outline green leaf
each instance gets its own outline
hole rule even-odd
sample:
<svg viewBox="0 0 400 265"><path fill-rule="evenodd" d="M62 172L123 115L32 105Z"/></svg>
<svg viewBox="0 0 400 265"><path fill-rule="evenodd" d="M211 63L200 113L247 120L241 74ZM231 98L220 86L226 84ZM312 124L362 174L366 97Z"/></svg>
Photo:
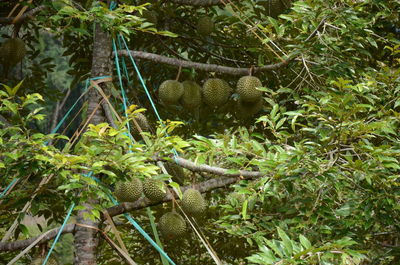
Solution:
<svg viewBox="0 0 400 265"><path fill-rule="evenodd" d="M312 246L310 242L306 237L300 234L299 237L300 242L302 246L306 249L308 249L312 247Z"/></svg>
<svg viewBox="0 0 400 265"><path fill-rule="evenodd" d="M245 221L247 218L247 214L248 200L246 199L243 204L242 209L242 216Z"/></svg>
<svg viewBox="0 0 400 265"><path fill-rule="evenodd" d="M283 242L284 248L285 246L284 250L286 250L288 256L292 256L293 252L293 247L292 242L285 232L281 229L278 226L277 231L278 229L278 233Z"/></svg>

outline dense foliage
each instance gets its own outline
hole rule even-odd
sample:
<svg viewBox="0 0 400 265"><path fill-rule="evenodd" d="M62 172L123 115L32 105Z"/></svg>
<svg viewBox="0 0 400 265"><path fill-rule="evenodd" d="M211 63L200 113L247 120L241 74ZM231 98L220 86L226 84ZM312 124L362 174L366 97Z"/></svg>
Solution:
<svg viewBox="0 0 400 265"><path fill-rule="evenodd" d="M45 4L49 8L23 23L20 34L28 46L27 58L8 73L3 72L0 105L0 192L15 178L19 180L11 193L0 199L0 236L4 235L16 218L19 222L12 239L27 238L61 224L71 203L78 205L75 210L84 209L84 203L94 197L100 200L86 217L99 220L102 210L113 205L108 196L118 182L132 177L153 178L162 172L153 159L170 159L174 149L183 157L197 163L226 168L231 172L239 170L259 171L265 173L264 177L248 180L242 179L233 185L206 192L208 210L196 221L220 260L227 264L400 264L399 228L400 212L399 167L400 145L399 124L400 92L400 5L399 1L369 0L309 0L295 1L278 17L271 17L264 2L246 0L224 5L205 7L180 6L171 2L123 1L113 10L94 1L67 1L58 5L49 1L33 1L33 5ZM280 62L284 58L293 58L288 66L256 74L263 83L263 110L250 119L242 119L234 112L238 97L234 93L225 105L214 109L203 105L196 111L185 111L182 106L167 106L157 100L158 87L163 81L177 78L178 68L143 60L138 62L162 118L169 120L160 126L133 67L128 65L130 80L123 80L130 101L140 107L130 106L127 117L122 116L123 108L117 75L110 100L121 117L115 128L106 123L70 128L73 114L61 130L78 131L75 135L49 134L53 105L63 100L63 93L70 88L76 100L82 92L82 83L90 74L94 22L100 23L114 38L118 32L127 37L129 49L205 63L247 68ZM163 240L165 251L179 264L212 264L213 260L195 233L191 231L178 240ZM121 215L114 218L128 251L138 264L162 264L159 255ZM235 88L239 76L182 68L181 80L194 80L201 84L210 77L222 78ZM126 128L139 113L145 113L153 129L132 143ZM100 241L98 262L102 264L122 264L122 259L105 242ZM71 238L64 236L56 251L61 263L72 264ZM205 15L213 18L215 29L209 36L196 33L196 21ZM185 170L188 176L184 185L198 184L218 176ZM148 211L140 209L131 213L149 234L153 228ZM25 215L44 216L48 227L22 224ZM170 202L150 207L157 220L172 208ZM16 252L0 253L0 262L9 262ZM88 114L83 103L80 119L86 121ZM31 207L26 213L21 209L31 199ZM11 28L2 32L5 39L11 36ZM25 257L20 264L29 264L30 257ZM88 172L101 179L101 184L92 178ZM33 258L39 250L35 248L29 255ZM179 188L179 183L172 182L169 187ZM150 17L146 9L153 11L156 17ZM71 87L61 87L72 79ZM9 11L13 6L1 2Z"/></svg>

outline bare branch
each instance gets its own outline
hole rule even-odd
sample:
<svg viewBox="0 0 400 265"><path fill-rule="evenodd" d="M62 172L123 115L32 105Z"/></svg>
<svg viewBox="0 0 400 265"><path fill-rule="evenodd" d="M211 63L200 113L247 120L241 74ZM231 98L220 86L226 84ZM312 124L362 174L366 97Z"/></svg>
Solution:
<svg viewBox="0 0 400 265"><path fill-rule="evenodd" d="M27 247L31 244L38 238L42 235L39 235L39 236L31 238L24 240L20 240L12 242L1 242L0 245L0 252L14 251L17 250L23 249ZM40 241L36 244L40 244L51 240L55 238L59 232L60 228L55 228L53 229L48 231L41 241L40 239ZM75 224L67 224L62 231L62 234L69 233L73 233L75 230Z"/></svg>
<svg viewBox="0 0 400 265"><path fill-rule="evenodd" d="M205 164L199 165L198 165L191 161L183 158L181 157L175 157L174 159L177 164L181 166L194 172L205 172L221 176L232 177L258 178L264 176L268 175L266 174L261 172L255 171L250 171L240 170L236 173L231 172L231 174L228 169L226 169L218 167L213 167Z"/></svg>
<svg viewBox="0 0 400 265"><path fill-rule="evenodd" d="M32 9L27 12L18 19L18 23L20 23L27 19L32 17L39 12L48 8L47 6L41 5L43 6L39 6ZM0 24L12 24L13 20L14 22L15 17L0 17Z"/></svg>
<svg viewBox="0 0 400 265"><path fill-rule="evenodd" d="M326 21L326 17L324 17L319 24L315 29L307 38L305 41L306 42L308 41L316 35L321 28L325 23Z"/></svg>
<svg viewBox="0 0 400 265"><path fill-rule="evenodd" d="M213 64L208 64L189 61L172 58L156 54L139 51L129 51L123 50L118 52L118 55L125 56L129 56L129 52L134 58L149 60L152 61L166 64L178 67L193 68L199 70L211 72L216 72L231 75L245 75L249 74L249 68L239 68L224 66ZM254 68L254 73L273 70L284 67L289 64L293 59L289 58L280 63L272 64Z"/></svg>

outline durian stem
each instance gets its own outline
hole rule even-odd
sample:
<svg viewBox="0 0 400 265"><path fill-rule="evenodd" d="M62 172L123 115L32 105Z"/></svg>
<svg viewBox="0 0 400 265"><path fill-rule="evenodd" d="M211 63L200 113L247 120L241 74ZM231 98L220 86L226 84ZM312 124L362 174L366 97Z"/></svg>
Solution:
<svg viewBox="0 0 400 265"><path fill-rule="evenodd" d="M182 66L179 66L178 72L175 80L178 81L179 81L180 76L182 71Z"/></svg>

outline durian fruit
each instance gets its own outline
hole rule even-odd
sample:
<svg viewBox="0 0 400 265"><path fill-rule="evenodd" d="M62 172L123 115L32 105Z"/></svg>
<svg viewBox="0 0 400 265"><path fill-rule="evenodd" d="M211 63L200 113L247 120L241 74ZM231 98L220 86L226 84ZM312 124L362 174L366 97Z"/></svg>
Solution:
<svg viewBox="0 0 400 265"><path fill-rule="evenodd" d="M178 103L184 92L184 88L182 84L179 82L175 80L166 80L160 85L159 90L159 97L163 103L168 104L174 105L174 104Z"/></svg>
<svg viewBox="0 0 400 265"><path fill-rule="evenodd" d="M183 106L188 109L194 109L201 105L201 86L196 83L197 82L187 80L187 81L182 82L183 88L184 86L184 91L181 100L182 107Z"/></svg>
<svg viewBox="0 0 400 265"><path fill-rule="evenodd" d="M183 194L182 200L182 204L181 204L183 209L186 214L194 215L198 215L204 212L205 208L206 208L206 204L204 199L199 191L195 189L189 188Z"/></svg>
<svg viewBox="0 0 400 265"><path fill-rule="evenodd" d="M214 24L213 19L207 16L203 16L198 19L197 26L197 32L201 35L206 36L211 34L214 30Z"/></svg>
<svg viewBox="0 0 400 265"><path fill-rule="evenodd" d="M262 87L262 83L261 82L257 77L251 76L244 76L239 79L237 83L237 87L236 91L239 95L241 100L245 102L255 102L259 100L262 96L262 91L257 90L256 88L258 87Z"/></svg>
<svg viewBox="0 0 400 265"><path fill-rule="evenodd" d="M172 180L180 185L183 185L184 183L185 177L185 173L182 167L173 162L166 162L168 163L164 163L164 166L168 173L168 174L172 176Z"/></svg>
<svg viewBox="0 0 400 265"><path fill-rule="evenodd" d="M24 57L26 53L26 49L25 44L23 40L19 38L11 38L4 41L0 48L0 56L3 63L9 67L12 67L21 61Z"/></svg>
<svg viewBox="0 0 400 265"><path fill-rule="evenodd" d="M157 12L149 10L145 10L144 12L143 10L143 14L142 16L149 22L155 25L157 24L158 20L158 16Z"/></svg>
<svg viewBox="0 0 400 265"><path fill-rule="evenodd" d="M121 202L133 202L139 199L142 193L143 189L142 183L140 179L136 178L132 178L130 181L122 182L118 183L114 192L115 195L117 199Z"/></svg>
<svg viewBox="0 0 400 265"><path fill-rule="evenodd" d="M148 199L152 201L157 202L161 201L166 195L166 189L163 181L149 178L143 182L143 190L144 194Z"/></svg>
<svg viewBox="0 0 400 265"><path fill-rule="evenodd" d="M180 236L184 234L186 230L186 223L183 217L179 214L174 211L165 214L161 217L158 224L160 230L163 237L169 240Z"/></svg>
<svg viewBox="0 0 400 265"><path fill-rule="evenodd" d="M45 259L45 257L38 257L33 260L31 265L42 265ZM47 265L57 265L59 264L56 258L52 256L50 256L46 264Z"/></svg>
<svg viewBox="0 0 400 265"><path fill-rule="evenodd" d="M244 102L240 100L237 102L236 109L236 114L237 118L242 119L249 119L253 117L256 114L263 109L263 98L261 98L256 102L252 103Z"/></svg>
<svg viewBox="0 0 400 265"><path fill-rule="evenodd" d="M220 106L227 102L229 98L232 91L232 90L227 82L221 79L215 78L211 78L206 81L203 85L202 91L204 100L206 104L212 107L215 107Z"/></svg>
<svg viewBox="0 0 400 265"><path fill-rule="evenodd" d="M140 113L136 113L135 116L135 120L140 127L142 131L142 132L146 132L150 130L150 126L147 119L144 114ZM140 135L139 131L134 123L132 121L131 129L131 133L134 138L139 137Z"/></svg>

